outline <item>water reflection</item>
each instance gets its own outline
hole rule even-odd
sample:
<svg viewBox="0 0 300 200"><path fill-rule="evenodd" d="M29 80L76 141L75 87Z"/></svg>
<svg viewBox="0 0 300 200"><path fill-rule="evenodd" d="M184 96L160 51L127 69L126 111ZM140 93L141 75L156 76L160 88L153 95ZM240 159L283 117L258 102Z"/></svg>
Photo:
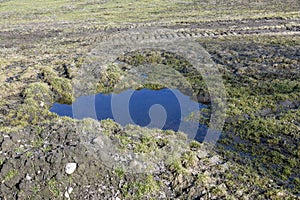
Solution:
<svg viewBox="0 0 300 200"><path fill-rule="evenodd" d="M100 120L107 119L112 119L124 126L128 124L134 124L145 127L154 128L159 128L165 130L170 129L176 131L182 131L188 134L189 137L201 141L203 140L207 131L207 127L198 123L197 121L185 120L190 116L192 112L199 112L200 109L206 107L205 105L193 101L190 97L183 94L178 90L174 89L164 89L158 90L143 89L139 90L127 90L117 94L104 94L100 93L95 95L87 96L81 96L71 105L62 104L56 103L51 107L50 111L56 113L61 116L67 116L78 119L88 118L88 117Z"/></svg>

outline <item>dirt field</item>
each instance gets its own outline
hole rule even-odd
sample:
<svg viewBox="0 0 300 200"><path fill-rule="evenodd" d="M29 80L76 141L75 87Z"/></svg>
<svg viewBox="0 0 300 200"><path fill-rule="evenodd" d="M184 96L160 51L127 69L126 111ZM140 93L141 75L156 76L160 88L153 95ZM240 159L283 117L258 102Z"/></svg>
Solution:
<svg viewBox="0 0 300 200"><path fill-rule="evenodd" d="M300 3L296 0L283 1L265 0L250 2L245 0L227 1L161 1L131 0L119 1L92 0L66 1L0 0L0 199L182 199L300 199L300 10ZM199 102L210 105L210 94L204 80L191 64L182 58L153 50L146 52L142 48L145 41L169 45L173 41L194 41L195 46L203 47L221 75L226 95L226 117L221 137L213 149L207 144L189 140L184 133L144 128L132 125L124 127L110 120L97 121L92 119L78 120L55 115L48 110L55 102L72 103L79 95L100 92L111 92L116 84L127 72L128 68L133 69L142 64L170 65L189 81ZM126 64L127 68L110 65L105 68L90 63L90 58L115 59ZM114 57L112 50L116 47L136 46L141 50ZM68 175L66 167L71 163L76 163L76 170ZM104 53L93 57L94 53L100 46ZM82 69L87 69L89 80L82 76ZM200 118L200 123L209 124L209 119ZM158 89L159 85L142 85L149 88Z"/></svg>

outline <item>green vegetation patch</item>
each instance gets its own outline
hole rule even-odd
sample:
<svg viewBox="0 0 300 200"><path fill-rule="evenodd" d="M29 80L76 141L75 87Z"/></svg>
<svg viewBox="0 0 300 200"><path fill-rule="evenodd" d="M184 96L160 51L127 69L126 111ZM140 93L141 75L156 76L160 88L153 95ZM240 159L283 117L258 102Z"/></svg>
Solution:
<svg viewBox="0 0 300 200"><path fill-rule="evenodd" d="M216 39L200 39L199 41L212 56L213 60L222 68L223 74L223 78L227 93L227 119L222 139L219 141L220 153L229 159L241 164L251 166L250 170L271 177L288 188L295 192L299 189L296 177L300 176L298 151L300 131L299 125L300 119L299 115L300 95L300 72L299 67L300 61L296 50L300 48L299 36L242 36L240 37L227 37ZM269 194L268 198L276 197L277 191Z"/></svg>
<svg viewBox="0 0 300 200"><path fill-rule="evenodd" d="M221 1L216 4L215 2L206 2L190 0L183 1L169 1L155 0L150 2L145 0L138 1L130 0L118 1L114 0L108 1L99 0L93 1L81 0L71 3L66 0L34 0L25 0L21 1L14 0L10 1L2 1L0 4L0 12L2 15L1 24L11 24L16 25L36 22L41 22L45 23L71 21L79 22L86 21L101 21L104 26L110 26L115 24L126 23L162 21L178 22L203 21L211 21L221 19L259 18L264 17L277 17L292 18L299 17L299 2L295 1L269 1L265 0L257 2L251 2L244 0L236 2Z"/></svg>
<svg viewBox="0 0 300 200"><path fill-rule="evenodd" d="M138 199L151 198L156 192L160 191L160 187L161 183L158 181L154 180L154 177L151 175L147 175L144 179L144 180L127 183L123 186L121 191L124 198L125 199Z"/></svg>

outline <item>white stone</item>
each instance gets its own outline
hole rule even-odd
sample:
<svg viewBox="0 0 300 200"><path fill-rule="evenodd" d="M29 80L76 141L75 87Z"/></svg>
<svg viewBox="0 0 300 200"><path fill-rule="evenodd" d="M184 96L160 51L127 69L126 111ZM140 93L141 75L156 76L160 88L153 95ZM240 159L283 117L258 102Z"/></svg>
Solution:
<svg viewBox="0 0 300 200"><path fill-rule="evenodd" d="M67 190L69 194L71 194L73 190L73 188L71 187L69 188L67 189L69 190Z"/></svg>
<svg viewBox="0 0 300 200"><path fill-rule="evenodd" d="M65 168L65 172L68 174L72 174L76 169L77 168L77 164L75 163L67 163Z"/></svg>
<svg viewBox="0 0 300 200"><path fill-rule="evenodd" d="M65 191L64 196L68 199L70 199L70 195L69 195L68 191Z"/></svg>
<svg viewBox="0 0 300 200"><path fill-rule="evenodd" d="M73 189L72 187L71 187L66 190L68 191L65 191L64 196L68 199L70 199L70 194L72 193Z"/></svg>
<svg viewBox="0 0 300 200"><path fill-rule="evenodd" d="M201 159L207 156L207 151L199 150L197 154L197 156L200 160Z"/></svg>
<svg viewBox="0 0 300 200"><path fill-rule="evenodd" d="M33 178L28 175L30 174L26 174L26 178L25 176L26 180L30 181L30 180Z"/></svg>

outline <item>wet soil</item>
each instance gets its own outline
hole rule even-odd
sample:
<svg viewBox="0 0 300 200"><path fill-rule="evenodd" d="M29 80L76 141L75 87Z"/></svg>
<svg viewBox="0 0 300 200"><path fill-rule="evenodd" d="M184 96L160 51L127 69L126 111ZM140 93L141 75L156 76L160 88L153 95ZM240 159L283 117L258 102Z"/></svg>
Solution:
<svg viewBox="0 0 300 200"><path fill-rule="evenodd" d="M7 199L181 199L296 199L300 188L299 171L299 132L299 93L300 67L299 19L263 18L264 19L224 20L210 22L169 25L154 25L150 28L144 28L148 24L134 24L132 34L132 24L107 29L97 28L80 28L82 24L65 23L61 24L32 24L0 31L1 47L0 98L0 199ZM223 137L218 149L210 149L207 145L190 141L182 134L166 131L145 129L133 126L123 127L111 121L75 120L51 114L48 110L55 102L72 102L72 81L77 75L87 54L94 48L96 43L108 40L117 43L128 37L128 42L142 40L145 35L161 38L183 38L194 39L207 50L222 72L228 95L228 117L225 124ZM77 167L74 173L68 175L65 170L67 163L76 163ZM142 173L144 165L152 167ZM101 146L105 142L114 146ZM101 148L107 150L101 153ZM125 156L132 155L134 159Z"/></svg>

